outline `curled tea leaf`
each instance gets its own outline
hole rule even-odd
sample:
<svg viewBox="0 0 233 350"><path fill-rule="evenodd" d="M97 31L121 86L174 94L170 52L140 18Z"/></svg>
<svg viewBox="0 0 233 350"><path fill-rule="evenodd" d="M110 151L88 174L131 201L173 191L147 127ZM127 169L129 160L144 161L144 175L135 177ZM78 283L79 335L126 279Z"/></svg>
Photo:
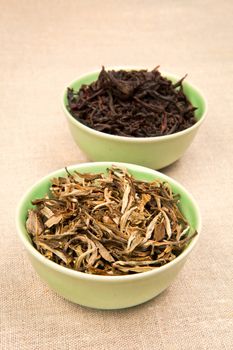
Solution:
<svg viewBox="0 0 233 350"><path fill-rule="evenodd" d="M152 182L138 181L125 170L114 166L107 170L107 174L83 174L76 172L72 174L67 171L67 177L55 178L51 180L50 194L42 198L33 200L34 209L29 210L26 222L26 228L36 249L47 258L65 267L86 273L110 276L139 273L149 271L168 263L176 258L185 248L189 242L197 233L192 229L179 208L179 196L173 193L169 184L156 179Z"/></svg>
<svg viewBox="0 0 233 350"><path fill-rule="evenodd" d="M44 230L44 227L43 222L39 213L35 211L31 210L29 210L28 213L28 217L26 223L26 228L29 234L33 236L37 236L41 235Z"/></svg>
<svg viewBox="0 0 233 350"><path fill-rule="evenodd" d="M67 107L72 116L80 122L87 126L98 131L115 135L131 137L152 137L168 135L187 129L196 123L195 112L197 108L193 106L189 99L185 94L183 88L183 80L187 77L184 77L174 84L168 79L160 74L157 67L150 72L145 70L137 70L127 71L123 70L113 71L115 70L107 71L103 67L97 80L87 85L83 85L76 91L72 88L68 88L67 93Z"/></svg>

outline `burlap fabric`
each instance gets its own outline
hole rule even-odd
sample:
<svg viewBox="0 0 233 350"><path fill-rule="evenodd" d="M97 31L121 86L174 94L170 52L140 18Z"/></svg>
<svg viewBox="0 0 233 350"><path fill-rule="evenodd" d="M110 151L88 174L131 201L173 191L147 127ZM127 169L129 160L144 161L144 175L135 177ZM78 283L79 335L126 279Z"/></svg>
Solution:
<svg viewBox="0 0 233 350"><path fill-rule="evenodd" d="M233 56L233 1L227 1L88 1L52 1L0 0L0 7L0 116L1 198L0 267L0 349L5 350L59 349L106 350L124 349L135 350L202 350L233 349L233 256L232 212L233 208L232 186L233 182L233 100L232 96ZM204 91L209 104L208 117L192 145L182 159L162 171L178 180L191 191L199 203L203 218L203 228L199 244L177 279L168 290L153 300L143 305L122 311L97 311L75 305L64 300L51 291L36 275L17 236L14 222L16 205L24 191L38 179L51 171L68 165L86 161L85 157L72 140L61 109L61 95L68 82L84 72L106 65L132 65L153 67L159 64L165 70L182 75L188 72L190 80Z"/></svg>

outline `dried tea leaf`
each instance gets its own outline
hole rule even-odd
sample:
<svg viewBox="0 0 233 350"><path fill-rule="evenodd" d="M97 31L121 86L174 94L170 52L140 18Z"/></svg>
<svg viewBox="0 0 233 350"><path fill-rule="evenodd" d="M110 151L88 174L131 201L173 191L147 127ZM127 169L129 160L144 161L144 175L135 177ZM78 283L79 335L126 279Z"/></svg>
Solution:
<svg viewBox="0 0 233 350"><path fill-rule="evenodd" d="M49 219L50 218L54 215L53 211L48 207L47 208L46 206L42 208L40 212L41 214L45 216L45 217Z"/></svg>
<svg viewBox="0 0 233 350"><path fill-rule="evenodd" d="M143 242L146 242L149 238L150 240L153 230L154 232L155 226L161 217L161 212L158 213L150 223L147 228L145 238Z"/></svg>
<svg viewBox="0 0 233 350"><path fill-rule="evenodd" d="M64 253L57 249L52 248L52 247L44 242L38 241L37 242L38 246L39 246L45 250L47 250L51 252L55 255L59 257L61 260L65 262L65 264L68 264L68 258Z"/></svg>
<svg viewBox="0 0 233 350"><path fill-rule="evenodd" d="M140 181L135 179L124 169L113 167L107 170L107 174L81 174L77 172L71 174L67 169L67 177L55 178L51 180L50 194L42 198L33 200L34 209L28 211L28 217L26 221L26 228L36 249L47 258L65 267L86 273L110 276L145 272L161 266L170 262L178 256L197 233L190 226L179 209L179 196L172 193L171 186L156 179L151 182Z"/></svg>
<svg viewBox="0 0 233 350"><path fill-rule="evenodd" d="M159 223L158 222L155 226L154 231L154 237L155 241L159 242L160 241L164 239L165 237L165 227L163 222Z"/></svg>
<svg viewBox="0 0 233 350"><path fill-rule="evenodd" d="M122 201L121 213L124 214L125 211L128 205L130 191L131 189L129 184L127 183L123 196Z"/></svg>
<svg viewBox="0 0 233 350"><path fill-rule="evenodd" d="M64 217L61 215L56 216L54 215L48 219L45 223L45 225L49 228L50 228L55 225L59 223L63 218Z"/></svg>
<svg viewBox="0 0 233 350"><path fill-rule="evenodd" d="M165 226L168 238L169 239L171 238L172 234L171 226L170 221L167 215L164 210L161 210L161 212L163 215L165 219Z"/></svg>
<svg viewBox="0 0 233 350"><path fill-rule="evenodd" d="M123 70L113 71L115 70L107 71L103 67L97 80L88 85L84 85L77 91L68 87L67 94L68 103L67 107L73 117L85 125L91 128L105 133L122 136L137 137L151 137L167 135L187 129L196 123L195 112L196 108L193 106L184 92L182 86L185 76L174 84L169 80L161 75L157 67L150 72L145 70L137 70L127 71ZM78 175L85 179L92 180L89 174Z"/></svg>
<svg viewBox="0 0 233 350"><path fill-rule="evenodd" d="M146 272L154 269L157 267L151 266L133 266L135 267L131 266L127 267L123 266L118 266L117 269L127 274L134 272L137 273Z"/></svg>
<svg viewBox="0 0 233 350"><path fill-rule="evenodd" d="M143 238L140 235L133 233L129 238L127 246L126 251L128 254L135 250L135 248L143 242Z"/></svg>
<svg viewBox="0 0 233 350"><path fill-rule="evenodd" d="M135 207L133 207L125 212L122 216L120 222L120 231L123 231L125 228L127 222L132 212L137 209L136 205Z"/></svg>
<svg viewBox="0 0 233 350"><path fill-rule="evenodd" d="M37 236L41 235L44 230L44 226L40 216L36 211L30 210L28 212L28 217L26 223L26 228L29 234L33 236Z"/></svg>
<svg viewBox="0 0 233 350"><path fill-rule="evenodd" d="M115 261L115 260L105 247L98 241L97 240L96 245L98 249L100 254L106 261L111 262Z"/></svg>

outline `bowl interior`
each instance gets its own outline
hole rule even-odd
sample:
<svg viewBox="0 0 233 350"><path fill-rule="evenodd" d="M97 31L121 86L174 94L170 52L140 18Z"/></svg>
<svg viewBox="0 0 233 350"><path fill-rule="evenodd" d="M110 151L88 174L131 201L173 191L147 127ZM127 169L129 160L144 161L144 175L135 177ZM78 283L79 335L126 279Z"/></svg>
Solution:
<svg viewBox="0 0 233 350"><path fill-rule="evenodd" d="M195 201L191 195L177 182L169 177L159 172L143 167L135 165L122 163L100 162L95 163L86 163L67 167L70 172L77 170L82 173L106 173L106 169L113 164L127 169L136 179L146 181L151 181L157 178L170 184L174 193L179 193L181 196L179 205L182 212L190 224L190 226L198 231L200 231L201 226L199 210ZM31 242L30 238L26 230L25 225L28 209L33 207L31 203L32 199L40 198L49 193L50 183L50 179L54 177L66 176L66 172L65 169L61 169L48 175L39 181L33 186L29 190L22 199L18 207L17 216L17 224L19 233L23 241ZM196 240L197 236L193 239ZM192 244L192 240L190 244Z"/></svg>
<svg viewBox="0 0 233 350"><path fill-rule="evenodd" d="M197 121L199 121L204 114L204 113L206 109L206 104L204 99L202 95L198 89L186 81L184 81L183 84L183 88L185 95L186 95L193 106L197 107L197 110L195 112L195 116ZM99 72L93 72L83 76L71 83L69 87L75 89L73 90L78 91L82 85L88 85L94 81L98 80ZM169 79L174 83L180 79L172 74L166 73L161 72L162 76L163 76ZM67 105L68 107L67 95L66 90L65 92L63 101L68 113Z"/></svg>

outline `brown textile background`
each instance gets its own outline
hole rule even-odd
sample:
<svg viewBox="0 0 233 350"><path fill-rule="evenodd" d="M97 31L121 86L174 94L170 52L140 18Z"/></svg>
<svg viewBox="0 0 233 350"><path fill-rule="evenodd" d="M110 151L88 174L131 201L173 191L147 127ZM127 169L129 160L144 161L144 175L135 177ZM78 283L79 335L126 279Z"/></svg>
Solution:
<svg viewBox="0 0 233 350"><path fill-rule="evenodd" d="M233 92L233 1L191 1L180 0L174 1L116 1L99 0L93 1L49 0L36 1L28 0L0 1L0 151L1 176L0 197L1 202L0 263L0 350L62 349L105 350L125 349L134 350L199 350L232 349L233 339L233 194ZM204 91L209 104L208 117L192 145L182 159L162 171L178 180L191 191L199 203L203 218L203 229L199 243L180 275L170 288L154 300L138 307L120 311L98 311L85 308L67 302L48 289L35 274L17 237L14 220L16 206L22 193L39 178L56 169L75 163L84 162L86 158L71 139L61 107L61 93L69 82L82 73L106 65L141 65L151 68L159 64L162 70L173 72L181 76L188 72L190 80Z"/></svg>

